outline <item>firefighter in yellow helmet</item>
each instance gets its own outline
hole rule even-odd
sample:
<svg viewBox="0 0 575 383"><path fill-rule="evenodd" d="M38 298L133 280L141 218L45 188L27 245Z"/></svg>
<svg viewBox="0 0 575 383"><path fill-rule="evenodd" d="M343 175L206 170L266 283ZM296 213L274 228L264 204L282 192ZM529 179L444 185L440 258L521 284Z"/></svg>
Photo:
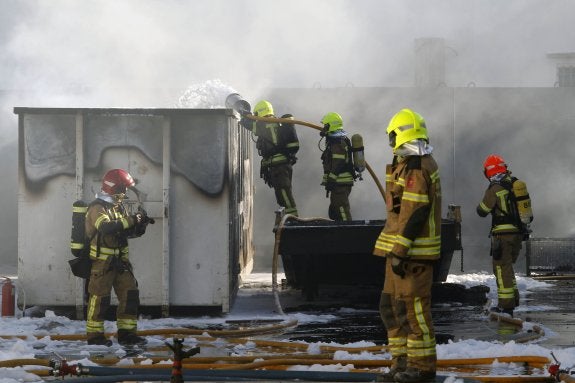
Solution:
<svg viewBox="0 0 575 383"><path fill-rule="evenodd" d="M349 198L354 182L355 176L354 167L352 159L351 142L343 128L343 121L341 116L334 112L329 112L322 118L321 122L324 128L320 133L321 137L325 137L325 146L321 158L324 172L321 185L325 187L326 193L330 198L330 203L328 211L329 218L338 221L351 221L352 217L350 207Z"/></svg>
<svg viewBox="0 0 575 383"><path fill-rule="evenodd" d="M296 154L299 149L299 141L293 124L271 122L254 121L244 116L240 121L240 125L252 132L256 138L256 147L261 158L260 167L260 176L266 184L274 189L277 203L285 209L286 214L298 215L297 207L292 193L292 182L293 166L297 160ZM253 115L263 117L275 117L272 103L263 99L254 106ZM291 114L285 114L280 117L294 119Z"/></svg>
<svg viewBox="0 0 575 383"><path fill-rule="evenodd" d="M86 215L85 226L86 234L90 240L90 257L92 264L88 288L89 297L86 326L88 344L111 346L113 342L104 336L104 318L111 302L112 287L119 301L116 313L117 335L118 343L125 346L144 345L148 341L136 335L139 304L139 290L129 258L128 238L144 235L147 223L153 222L143 213L128 215L122 202L128 189L135 187L135 182L129 173L122 169L112 169L105 174L100 192L96 194L96 199L90 203Z"/></svg>
<svg viewBox="0 0 575 383"><path fill-rule="evenodd" d="M492 218L492 224L490 232L491 242L491 254L494 274L497 282L498 304L492 311L506 313L513 317L513 311L519 304L519 293L516 282L513 266L519 256L522 240L528 238L530 230L529 225L533 218L530 199L524 182L512 176L503 158L495 154L490 154L485 160L483 165L485 177L489 180L489 185L482 200L476 209L479 216L484 217L491 214Z"/></svg>
<svg viewBox="0 0 575 383"><path fill-rule="evenodd" d="M436 344L431 312L431 292L434 262L440 257L441 239L441 191L438 165L431 155L433 149L429 144L425 121L422 116L410 109L403 109L392 117L387 129L389 143L393 150L393 160L386 168L386 201L387 219L385 225L376 242L373 254L386 257L385 281L380 300L380 314L387 331L389 350L392 356L392 365L388 373L382 374L381 381L409 382L433 381L436 375Z"/></svg>

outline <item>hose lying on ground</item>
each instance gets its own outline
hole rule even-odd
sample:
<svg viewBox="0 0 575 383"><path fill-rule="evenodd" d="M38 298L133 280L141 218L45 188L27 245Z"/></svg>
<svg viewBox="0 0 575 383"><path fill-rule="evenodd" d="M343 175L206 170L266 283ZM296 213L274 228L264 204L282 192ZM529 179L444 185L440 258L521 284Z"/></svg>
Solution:
<svg viewBox="0 0 575 383"><path fill-rule="evenodd" d="M198 381L202 380L211 381L234 380L252 380L256 379L275 380L292 380L342 382L370 382L375 380L378 374L370 373L347 372L303 371L276 371L258 370L254 371L246 370L197 370L195 371L187 371L182 374L185 381ZM142 370L137 372L137 375L117 369L102 367L90 367L88 371L95 378L80 378L66 379L66 383L75 383L104 382L104 380L97 380L106 377L115 378L118 380L105 380L110 382L123 381L130 381L141 380L145 381L160 380L170 380L171 370L164 372Z"/></svg>
<svg viewBox="0 0 575 383"><path fill-rule="evenodd" d="M258 370L254 371L232 370L198 370L196 371L187 371L182 374L183 381L231 381L278 380L282 381L289 380L335 382L372 382L377 380L379 373L363 372L335 372L313 371L280 371ZM155 381L170 380L171 375L170 371L153 371L122 374L122 370L100 368L103 370L91 369L91 377L86 377L66 379L67 383L93 383L139 381ZM499 383L532 382L550 382L555 380L551 377L542 375L496 376L474 375L470 376L446 375L445 379L449 376L477 381Z"/></svg>
<svg viewBox="0 0 575 383"><path fill-rule="evenodd" d="M569 374L566 373L562 373L558 375L561 380L561 382L570 383L575 383L575 377L574 377Z"/></svg>
<svg viewBox="0 0 575 383"><path fill-rule="evenodd" d="M221 357L203 358L199 357L183 358L182 363L183 369L200 370L198 369L243 370L276 367L283 366L284 370L288 366L299 365L303 366L320 365L352 365L356 368L373 368L388 367L392 364L390 359L333 359L333 355L325 354L321 355L301 355L297 356L287 355L279 356ZM471 366L490 365L494 362L524 364L534 368L542 368L550 362L549 358L538 356L499 356L486 358L450 359L437 359L437 367L441 369L463 366ZM115 371L124 373L145 369L169 369L171 364L163 363L141 365L137 364L127 366L103 367L104 371ZM0 367L13 367L29 365L36 365L47 366L49 361L41 361L33 359L17 359L8 361L0 361ZM83 367L91 371L100 371L95 367ZM150 360L150 358L137 358L143 360ZM162 362L170 358L163 357ZM98 358L93 361L98 362ZM221 362L229 362L224 364Z"/></svg>
<svg viewBox="0 0 575 383"><path fill-rule="evenodd" d="M519 328L523 328L524 321L518 318L513 318L506 315L493 312L491 312L489 316L490 320L508 323L513 325ZM539 338L545 335L544 330L540 326L534 325L532 328L532 332L519 338L513 340L517 343L525 343Z"/></svg>
<svg viewBox="0 0 575 383"><path fill-rule="evenodd" d="M185 335L212 335L223 338L228 338L258 335L272 333L288 328L297 326L298 321L294 319L290 319L274 325L257 327L248 329L234 330L215 330L201 329L179 328L169 328L145 330L141 330L137 331L137 335L142 336L147 336L158 335L162 336ZM0 335L1 339L14 339L14 338L26 340L30 337L34 337L38 339L47 337L53 340L66 340L70 341L81 340L86 340L86 334L52 334L44 335ZM117 335L116 333L106 333L105 336L109 337Z"/></svg>

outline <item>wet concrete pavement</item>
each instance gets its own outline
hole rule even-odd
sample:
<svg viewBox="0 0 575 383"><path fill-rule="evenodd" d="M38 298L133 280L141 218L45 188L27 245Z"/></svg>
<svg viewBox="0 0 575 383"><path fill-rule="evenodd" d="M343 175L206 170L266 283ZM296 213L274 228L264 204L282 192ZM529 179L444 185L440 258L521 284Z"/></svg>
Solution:
<svg viewBox="0 0 575 383"><path fill-rule="evenodd" d="M525 302L521 302L520 310L524 305L525 309L518 311L517 316L522 319L529 322L541 324L546 330L546 336L538 343L544 346L552 348L562 348L575 347L575 275L573 279L546 280L546 282L553 285L553 288L541 290L537 290L527 295ZM546 307L546 309L534 311L529 309L529 307Z"/></svg>
<svg viewBox="0 0 575 383"><path fill-rule="evenodd" d="M523 295L521 303L514 316L526 322L523 330L509 324L490 320L483 304L467 304L462 302L446 303L433 303L433 315L437 341L440 345L450 340L456 341L470 339L506 342L512 340L520 341L533 334L524 329L531 329L533 324L542 328L545 334L534 342L549 348L560 348L575 347L575 317L573 307L575 300L575 280L545 280L554 287L546 289L538 289ZM362 291L359 296L343 296L341 291L324 289L315 301L308 303L298 291L280 291L279 296L282 308L287 313L300 312L314 315L321 314L330 314L336 318L326 323L303 323L284 335L291 339L312 342L326 342L349 343L361 341L370 341L380 345L387 342L385 330L381 323L377 309L379 295L379 291L371 290ZM273 292L262 293L262 300L273 301Z"/></svg>

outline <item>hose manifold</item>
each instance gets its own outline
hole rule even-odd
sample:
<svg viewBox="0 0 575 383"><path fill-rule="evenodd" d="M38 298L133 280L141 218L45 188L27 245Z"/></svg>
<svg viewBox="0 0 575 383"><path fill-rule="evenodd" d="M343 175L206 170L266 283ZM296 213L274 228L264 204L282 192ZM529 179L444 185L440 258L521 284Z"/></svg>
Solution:
<svg viewBox="0 0 575 383"><path fill-rule="evenodd" d="M71 365L67 363L66 359L52 359L49 363L49 367L52 368L51 374L55 377L62 377L70 375L73 376L80 376L88 373L88 368L83 366L80 363Z"/></svg>

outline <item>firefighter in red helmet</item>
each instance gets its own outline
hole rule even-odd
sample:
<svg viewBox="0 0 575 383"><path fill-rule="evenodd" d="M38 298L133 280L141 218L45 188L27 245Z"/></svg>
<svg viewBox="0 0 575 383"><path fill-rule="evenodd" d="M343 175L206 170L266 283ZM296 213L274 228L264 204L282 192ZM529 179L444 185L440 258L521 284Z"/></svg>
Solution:
<svg viewBox="0 0 575 383"><path fill-rule="evenodd" d="M484 217L491 213L492 223L490 231L492 264L497 284L498 304L492 311L505 313L513 316L513 311L519 304L519 293L516 282L513 266L519 256L522 240L529 237L529 225L533 219L530 200L525 183L512 176L503 158L495 154L488 155L483 164L484 175L490 182L482 200L476 209L479 216Z"/></svg>
<svg viewBox="0 0 575 383"><path fill-rule="evenodd" d="M132 238L143 234L150 219L142 213L129 215L122 202L125 197L127 190L135 186L135 181L129 173L122 169L112 169L105 174L102 182L101 191L96 194L96 199L90 203L86 216L85 226L86 234L90 239L90 257L92 264L88 287L89 299L88 303L86 328L88 345L112 346L112 341L104 336L104 318L110 305L112 287L118 300L116 318L118 343L128 346L146 344L146 339L136 335L139 303L138 283L133 274L133 267L129 260L128 238Z"/></svg>

